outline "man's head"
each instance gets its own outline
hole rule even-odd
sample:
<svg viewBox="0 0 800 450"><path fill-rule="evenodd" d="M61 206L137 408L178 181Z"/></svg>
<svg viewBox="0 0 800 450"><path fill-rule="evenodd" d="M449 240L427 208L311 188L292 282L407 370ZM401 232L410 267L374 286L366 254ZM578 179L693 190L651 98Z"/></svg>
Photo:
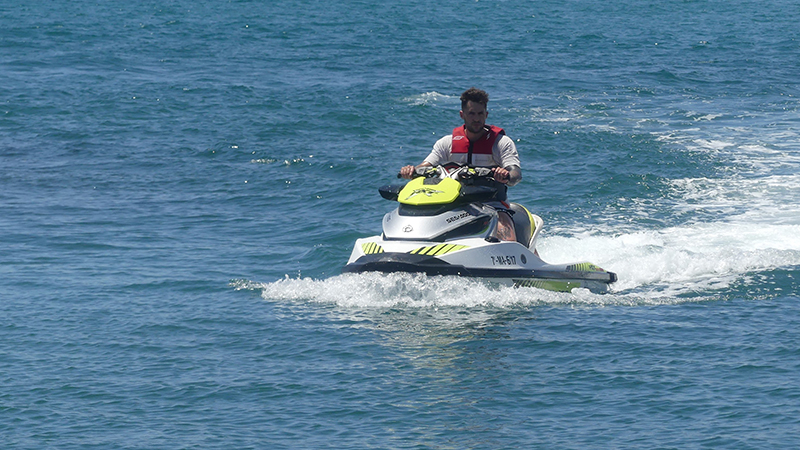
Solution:
<svg viewBox="0 0 800 450"><path fill-rule="evenodd" d="M466 109L469 101L482 104L485 110L487 106L489 100L489 96L485 91L472 87L462 93L460 98L461 102L462 110Z"/></svg>
<svg viewBox="0 0 800 450"><path fill-rule="evenodd" d="M486 107L489 99L488 94L484 91L477 89L473 87L465 91L461 96L462 108L460 112L460 116L464 121L466 129L471 132L476 134L480 134L484 133L484 127L488 112Z"/></svg>

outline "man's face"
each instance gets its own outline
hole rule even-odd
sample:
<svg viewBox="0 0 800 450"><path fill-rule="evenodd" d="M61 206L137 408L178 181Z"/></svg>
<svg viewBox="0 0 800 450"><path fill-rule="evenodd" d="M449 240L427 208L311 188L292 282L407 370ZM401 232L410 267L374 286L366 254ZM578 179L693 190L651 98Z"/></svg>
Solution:
<svg viewBox="0 0 800 450"><path fill-rule="evenodd" d="M488 114L488 112L483 104L471 101L467 101L467 107L460 111L460 116L464 121L466 129L473 133L482 133Z"/></svg>

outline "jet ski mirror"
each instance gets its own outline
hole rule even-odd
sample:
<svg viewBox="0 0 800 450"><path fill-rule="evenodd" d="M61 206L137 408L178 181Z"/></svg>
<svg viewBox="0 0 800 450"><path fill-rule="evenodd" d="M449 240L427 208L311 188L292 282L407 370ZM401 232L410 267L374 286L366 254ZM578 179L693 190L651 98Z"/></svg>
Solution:
<svg viewBox="0 0 800 450"><path fill-rule="evenodd" d="M397 201L399 192L405 185L384 185L379 188L379 192L382 198L392 201Z"/></svg>

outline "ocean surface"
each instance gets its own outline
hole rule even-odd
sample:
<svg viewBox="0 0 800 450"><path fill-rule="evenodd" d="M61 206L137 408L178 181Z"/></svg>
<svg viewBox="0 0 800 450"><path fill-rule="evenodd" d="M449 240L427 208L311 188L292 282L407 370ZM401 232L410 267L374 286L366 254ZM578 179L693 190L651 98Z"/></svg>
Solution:
<svg viewBox="0 0 800 450"><path fill-rule="evenodd" d="M3 449L786 449L800 447L800 30L798 1L666 0L661 2L584 0L210 1L1 1L0 6L0 444ZM608 295L502 288L467 279L401 275L340 275L356 239L380 233L381 217L394 206L378 196L377 187L393 182L400 166L423 161L434 141L458 124L459 94L473 85L490 92L489 122L503 127L519 147L524 178L508 195L545 219L538 251L548 263L591 261L620 276Z"/></svg>

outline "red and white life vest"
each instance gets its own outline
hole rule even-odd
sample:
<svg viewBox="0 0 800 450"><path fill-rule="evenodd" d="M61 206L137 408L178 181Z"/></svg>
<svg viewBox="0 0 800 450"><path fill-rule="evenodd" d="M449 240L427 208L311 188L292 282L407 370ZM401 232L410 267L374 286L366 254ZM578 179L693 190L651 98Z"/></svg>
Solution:
<svg viewBox="0 0 800 450"><path fill-rule="evenodd" d="M488 132L481 138L474 142L470 141L466 135L465 128L463 125L453 129L452 140L452 145L451 154L467 154L467 164L473 164L472 155L488 155L491 160L492 151L494 144L499 137L505 134L503 129L492 125L488 127ZM486 157L480 158L485 159Z"/></svg>

